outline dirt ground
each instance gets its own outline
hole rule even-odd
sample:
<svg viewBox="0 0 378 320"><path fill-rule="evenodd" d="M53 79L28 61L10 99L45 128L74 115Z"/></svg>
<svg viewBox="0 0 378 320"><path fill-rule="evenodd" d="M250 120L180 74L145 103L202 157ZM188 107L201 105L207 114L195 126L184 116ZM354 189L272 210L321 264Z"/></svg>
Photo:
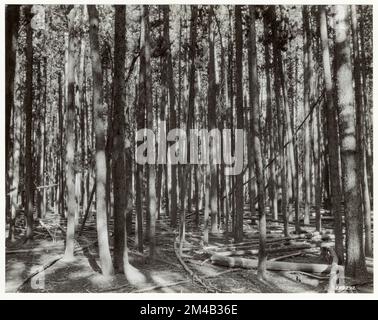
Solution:
<svg viewBox="0 0 378 320"><path fill-rule="evenodd" d="M89 222L76 245L74 262L61 259L64 252L64 229L51 219L47 219L36 227L36 236L32 244L22 244L22 231L18 236L18 240L13 243L7 243L6 266L6 292L33 292L56 293L79 292L90 293L103 292L198 293L214 292L231 293L322 293L327 292L329 276L325 274L307 274L299 272L276 272L267 271L267 277L265 281L258 280L255 269L243 269L222 267L212 264L208 252L202 249L201 234L189 225L183 257L184 262L195 275L194 279L182 266L176 256L173 244L177 234L170 229L165 219L159 220L157 231L157 257L153 265L148 259L148 249L143 255L137 252L131 237L128 245L130 265L127 279L122 273L109 278L101 276L94 220ZM373 292L372 274L365 282L349 282L342 292ZM281 261L315 263L326 263L320 256L320 252L315 252L287 258ZM225 234L210 235L209 247L225 246ZM245 239L256 237L257 226L245 225ZM271 236L279 236L281 227L276 223L268 223Z"/></svg>

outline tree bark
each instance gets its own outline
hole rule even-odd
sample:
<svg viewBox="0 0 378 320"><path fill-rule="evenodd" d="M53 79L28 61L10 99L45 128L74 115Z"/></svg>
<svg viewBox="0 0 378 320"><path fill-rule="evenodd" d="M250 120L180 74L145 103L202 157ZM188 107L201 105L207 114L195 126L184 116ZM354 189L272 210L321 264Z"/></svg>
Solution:
<svg viewBox="0 0 378 320"><path fill-rule="evenodd" d="M75 156L75 132L74 128L75 118L75 103L74 99L75 91L75 81L74 77L75 67L75 49L76 42L75 37L74 22L76 13L74 6L67 7L68 29L68 50L66 66L66 73L65 77L67 85L67 93L66 132L66 157L65 161L67 166L62 165L60 170L65 171L67 188L67 220L66 243L66 248L64 258L66 260L72 260L74 256L75 218L76 205L75 186L74 158ZM64 190L61 190L61 201L64 202ZM59 132L62 136L63 131Z"/></svg>
<svg viewBox="0 0 378 320"><path fill-rule="evenodd" d="M273 113L271 87L271 79L270 74L271 66L269 47L269 42L265 40L264 45L265 68L266 86L266 101L267 119L266 119L268 130L269 158L272 163L269 167L269 195L271 204L270 205L270 211L272 215L273 219L278 220L277 193L276 188L277 184L276 180L275 163L272 159L275 157L274 152L274 136ZM266 11L263 17L264 23L264 37L268 39L269 33L269 15Z"/></svg>
<svg viewBox="0 0 378 320"><path fill-rule="evenodd" d="M20 5L8 5L6 8L6 158L6 172L9 174L7 182L7 194L9 193L10 198L9 207L7 205L7 214L10 214L8 239L14 242L14 226L16 215L16 211L18 207L18 192L20 171L21 121L21 113L20 106L15 104L14 91L16 76L16 68L18 63L16 59L17 55L17 44L19 23L20 9ZM12 156L11 158L9 144L10 146L11 136L10 126L12 111L13 113L14 124L13 131L13 145Z"/></svg>
<svg viewBox="0 0 378 320"><path fill-rule="evenodd" d="M258 278L265 278L267 256L266 251L266 227L265 204L265 187L263 167L259 125L258 92L257 56L256 39L256 28L255 24L256 16L256 6L249 6L250 24L248 58L249 56L250 96L251 118L250 123L251 137L253 140L253 148L255 163L254 165L257 184L258 195L257 193L258 201L259 229L259 251L258 274Z"/></svg>
<svg viewBox="0 0 378 320"><path fill-rule="evenodd" d="M311 50L311 34L309 18L308 6L303 6L303 20L304 32L303 36L304 64L304 114L307 115L310 109L310 100L311 90L312 76L311 61L312 57ZM304 161L304 173L305 195L304 222L304 224L309 224L310 220L311 189L311 163L310 150L311 146L310 139L310 126L308 121L306 121L304 131L304 142L305 146Z"/></svg>
<svg viewBox="0 0 378 320"><path fill-rule="evenodd" d="M242 18L241 6L236 4L235 9L235 39L236 49L235 47L236 55L236 74L235 78L236 90L236 129L243 129L244 125L243 114L243 65L242 61L243 51L243 41ZM235 197L236 206L235 217L235 224L234 237L236 242L242 241L243 237L243 211L244 207L243 194L243 175L242 173L236 176ZM242 161L239 158L238 161Z"/></svg>
<svg viewBox="0 0 378 320"><path fill-rule="evenodd" d="M340 263L343 263L344 259L343 230L342 225L342 219L341 202L342 198L339 171L339 159L338 148L331 146L337 146L339 143L337 128L336 111L336 105L334 99L334 89L332 79L330 59L327 30L327 25L326 8L322 5L320 8L320 32L322 48L322 54L324 74L324 80L326 93L325 97L326 119L329 157L331 176L330 174L331 186L331 211L335 219L334 229L335 233L335 250Z"/></svg>
<svg viewBox="0 0 378 320"><path fill-rule="evenodd" d="M126 129L125 112L126 103L125 96L125 71L126 49L126 6L122 5L115 5L115 20L114 25L115 33L114 40L114 63L116 67L114 70L114 77L113 81L114 95L113 99L114 103L113 116L113 139L112 162L112 169L114 197L114 268L117 273L122 271L126 274L128 262L127 242L126 221L126 213L128 199L127 195L127 183L131 188L131 181L126 181L124 176L126 169L126 165L125 152L125 133Z"/></svg>
<svg viewBox="0 0 378 320"><path fill-rule="evenodd" d="M95 5L87 5L90 24L89 34L90 40L92 68L93 86L93 98L94 116L95 136L96 140L95 145L96 153L95 157L96 161L95 169L96 177L96 215L99 251L102 273L105 276L109 276L114 273L109 246L107 221L106 212L106 168L105 145L105 129L104 120L105 112L103 104L103 83L100 56L99 40L98 36L99 24L99 18L97 9Z"/></svg>
<svg viewBox="0 0 378 320"><path fill-rule="evenodd" d="M356 127L354 122L353 87L350 54L349 35L348 6L344 5L337 5L335 9L336 54L337 64L337 90L339 106L339 120L341 152L342 178L343 183L345 215L346 219L346 274L353 277L363 277L367 273L363 246L363 219L361 207L361 197L358 182L357 172L358 168L358 158L356 144Z"/></svg>
<svg viewBox="0 0 378 320"><path fill-rule="evenodd" d="M208 76L208 114L207 112L208 127L209 133L212 129L216 129L216 105L217 87L215 75L214 40L215 35L212 28L213 24L213 6L209 6L208 13L208 31L209 55L208 68L207 72ZM210 211L210 230L214 233L218 231L217 206L217 187L218 183L217 178L217 165L213 163L215 159L214 150L219 146L215 146L215 142L212 136L209 137L209 155L210 191L209 197Z"/></svg>
<svg viewBox="0 0 378 320"><path fill-rule="evenodd" d="M32 147L32 128L33 88L33 30L31 25L31 21L33 17L32 6L30 5L25 7L24 15L26 19L26 77L25 82L26 90L24 100L24 107L26 120L25 137L26 141L25 150L25 195L26 205L25 209L26 225L26 241L29 241L33 239L34 207L33 194L34 190L33 185L33 170Z"/></svg>

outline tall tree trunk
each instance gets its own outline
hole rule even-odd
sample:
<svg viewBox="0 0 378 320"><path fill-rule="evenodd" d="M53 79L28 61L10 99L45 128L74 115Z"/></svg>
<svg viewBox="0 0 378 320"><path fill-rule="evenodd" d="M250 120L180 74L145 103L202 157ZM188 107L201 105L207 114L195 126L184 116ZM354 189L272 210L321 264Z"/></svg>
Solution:
<svg viewBox="0 0 378 320"><path fill-rule="evenodd" d="M145 87L146 60L145 55L145 23L141 22L140 41L140 68L139 72L138 105L136 115L137 129L139 130L145 127L146 98ZM137 231L136 244L138 247L139 252L143 252L143 166L137 163L136 166L136 175L135 179L136 191L136 214ZM141 9L141 19L144 19L144 14L142 6ZM137 142L137 147L139 146L140 142Z"/></svg>
<svg viewBox="0 0 378 320"><path fill-rule="evenodd" d="M196 69L195 62L196 54L197 32L197 26L198 8L195 4L191 8L190 38L190 46L189 53L190 67L188 81L189 86L188 107L187 111L186 132L186 136L189 137L190 135L190 130L194 123L194 116L195 90L195 77ZM186 214L185 203L187 203L186 198L190 196L185 187L184 186L184 181L189 181L191 166L189 162L190 156L190 146L189 141L186 145L186 158L187 156L186 167L183 171L182 180L182 188L181 192L182 202L181 200L182 205L180 218L179 239L180 240L179 247L179 251L182 255L182 250L185 238L185 220Z"/></svg>
<svg viewBox="0 0 378 320"><path fill-rule="evenodd" d="M215 76L214 40L215 34L212 29L214 12L213 11L213 6L209 6L208 13L208 39L209 47L208 76L208 130L216 129L216 102L217 88ZM214 151L217 147L212 136L209 136L209 155L210 187L210 194L209 194L211 224L210 228L211 232L218 232L217 205L217 187L218 183L217 178L217 165L213 163L215 159Z"/></svg>
<svg viewBox="0 0 378 320"><path fill-rule="evenodd" d="M6 137L6 167L7 179L6 183L7 187L7 195L10 190L10 185L12 182L12 177L13 173L9 171L9 167L11 164L10 141L11 143L11 118L15 111L14 97L15 75L17 46L19 23L20 9L20 5L6 5L6 23L5 27L6 47L6 62L5 66L6 70ZM7 197L7 215L10 213L8 204L9 204Z"/></svg>
<svg viewBox="0 0 378 320"><path fill-rule="evenodd" d="M243 129L244 125L243 114L243 65L242 61L243 51L243 41L242 18L241 6L237 5L235 8L235 37L236 49L235 47L236 55L236 75L235 79L236 89L236 115L237 119L236 124L236 129ZM235 242L240 242L243 238L243 211L244 207L243 194L243 173L236 175L235 198L236 205L235 218L235 229L234 234ZM239 162L243 159L238 159Z"/></svg>
<svg viewBox="0 0 378 320"><path fill-rule="evenodd" d="M280 166L281 188L282 192L281 197L281 212L283 220L284 228L284 234L288 236L288 225L287 202L287 192L286 169L286 163L284 143L285 143L285 123L284 114L285 110L284 103L281 93L282 84L281 83L280 52L278 30L278 22L276 16L275 7L272 7L271 10L272 23L273 43L273 58L274 80L274 85L276 104L277 122L277 126L279 133L277 136L278 144L280 152L279 161L280 159Z"/></svg>
<svg viewBox="0 0 378 320"><path fill-rule="evenodd" d="M311 36L312 38L310 27L308 6L303 6L303 20L304 32L303 36L304 64L304 114L307 115L310 110L310 102L311 90L312 76L311 61L312 57L311 50ZM311 193L311 163L310 150L311 146L310 139L310 125L308 121L304 125L304 143L305 147L304 160L304 173L305 195L304 222L305 225L310 223L310 215Z"/></svg>
<svg viewBox="0 0 378 320"><path fill-rule="evenodd" d="M166 55L166 69L168 86L169 96L169 130L176 128L177 124L176 113L176 106L175 91L173 75L172 52L170 42L170 38L169 31L170 27L169 20L169 5L163 7L164 27L164 38L169 46ZM176 228L177 216L177 165L170 165L170 186L169 190L168 190L170 194L169 201L170 208L169 209L171 220L171 226ZM181 42L181 32L179 35ZM181 25L180 28L181 31Z"/></svg>
<svg viewBox="0 0 378 320"><path fill-rule="evenodd" d="M87 5L90 24L89 37L90 35L91 56L92 66L93 88L94 123L95 127L96 149L96 163L95 167L96 177L96 215L99 251L102 273L103 275L108 276L112 275L114 271L110 254L108 235L108 230L106 212L106 192L105 188L106 180L106 168L105 145L105 134L103 96L103 84L98 33L99 27L99 18L97 9L95 5Z"/></svg>
<svg viewBox="0 0 378 320"><path fill-rule="evenodd" d="M257 188L259 223L259 252L258 275L259 278L265 278L266 264L267 257L266 248L266 227L265 204L265 187L263 167L259 125L258 92L257 56L256 39L256 28L255 24L256 16L256 6L249 6L250 23L249 42L248 52L250 85L249 92L250 90L250 102L251 112L250 129L252 134L251 138L253 139L253 148L255 163L254 167L257 184Z"/></svg>
<svg viewBox="0 0 378 320"><path fill-rule="evenodd" d="M65 208L64 201L64 194L65 186L64 182L65 162L65 155L63 141L63 123L64 117L63 108L63 91L62 78L62 74L60 71L58 74L58 98L59 120L59 135L58 133L59 138L60 152L58 163L58 173L59 193L57 196L59 199L59 205L58 203L59 208L58 210L61 217L64 217L65 214L64 209Z"/></svg>
<svg viewBox="0 0 378 320"><path fill-rule="evenodd" d="M271 93L271 79L270 75L271 65L269 49L269 42L265 40L264 47L265 68L266 86L266 98L267 120L268 133L269 141L268 139L269 149L269 157L271 164L269 167L269 195L271 204L270 209L273 219L277 220L278 218L277 195L276 184L277 186L276 177L274 156L274 134L273 115L273 111ZM268 39L269 31L268 27L269 21L269 15L267 11L263 16L264 22L264 37Z"/></svg>
<svg viewBox="0 0 378 320"><path fill-rule="evenodd" d="M114 91L114 100L113 120L113 140L112 161L114 200L114 267L116 272L122 271L126 274L128 262L126 222L126 212L128 197L126 196L127 192L127 182L131 188L131 181L126 181L124 176L126 169L126 165L125 156L125 133L126 129L125 112L126 103L125 88L125 71L126 49L126 7L123 5L115 5L115 20L114 25L115 32L114 53L114 64L115 64L113 85Z"/></svg>
<svg viewBox="0 0 378 320"><path fill-rule="evenodd" d="M75 103L74 99L75 91L75 81L74 77L75 67L75 47L76 43L74 26L75 14L76 12L74 6L70 6L67 10L68 26L69 30L68 41L68 53L66 65L66 73L65 77L67 84L67 94L66 133L66 162L67 166L65 171L66 173L67 195L67 222L66 241L65 260L72 260L74 257L75 218L76 205L75 188L74 158L75 142L75 132L74 128L75 118ZM61 170L65 170L65 166L62 166ZM60 194L64 194L63 189ZM63 134L62 130L59 134ZM63 203L63 198L61 200Z"/></svg>
<svg viewBox="0 0 378 320"><path fill-rule="evenodd" d="M338 148L331 146L338 146L339 142L337 129L336 108L332 78L328 40L327 25L326 8L322 5L320 8L320 32L322 48L322 54L324 74L324 78L326 93L325 98L327 134L329 149L330 172L333 172L330 176L331 184L331 211L335 220L334 228L335 234L335 250L341 264L344 260L343 230L342 221L341 201L342 199L339 171L339 159Z"/></svg>
<svg viewBox="0 0 378 320"><path fill-rule="evenodd" d="M10 207L7 205L7 214L11 214L9 221L10 225L8 237L12 242L14 239L14 226L16 215L16 211L18 206L17 202L18 196L19 172L21 128L21 113L20 106L16 105L14 99L14 91L17 60L16 60L18 32L20 11L20 5L8 5L6 8L6 89L6 171L9 176L7 182L7 195L9 192L10 200ZM13 152L11 158L9 145L11 140L10 124L12 112L13 112L14 125L13 130Z"/></svg>
<svg viewBox="0 0 378 320"><path fill-rule="evenodd" d="M152 93L152 82L151 59L150 31L149 14L149 5L143 5L143 11L142 22L144 25L144 32L145 44L144 48L145 58L145 92L147 119L147 125L148 129L153 130L153 116ZM155 168L155 164L148 164L147 174L148 194L147 214L150 220L148 234L150 249L150 257L153 261L155 257L155 249L156 241L155 237L156 211L156 188L155 183L156 177Z"/></svg>
<svg viewBox="0 0 378 320"><path fill-rule="evenodd" d="M26 19L26 78L25 82L26 90L24 100L24 106L26 121L25 137L26 141L25 152L25 189L26 205L25 209L26 225L26 241L32 240L33 236L33 224L34 220L33 215L34 208L33 195L34 190L33 185L33 170L32 147L32 119L33 97L33 30L31 25L31 21L33 17L33 13L31 12L32 6L29 5L25 7L24 15Z"/></svg>
<svg viewBox="0 0 378 320"><path fill-rule="evenodd" d="M349 33L348 6L344 5L337 5L335 9L336 54L337 64L337 90L339 106L339 119L341 154L342 176L344 196L344 202L346 222L346 274L353 277L363 277L366 273L366 268L364 251L363 246L363 217L361 207L361 197L358 182L357 172L358 166L358 158L356 146L356 127L354 121L353 92L353 86L350 56Z"/></svg>

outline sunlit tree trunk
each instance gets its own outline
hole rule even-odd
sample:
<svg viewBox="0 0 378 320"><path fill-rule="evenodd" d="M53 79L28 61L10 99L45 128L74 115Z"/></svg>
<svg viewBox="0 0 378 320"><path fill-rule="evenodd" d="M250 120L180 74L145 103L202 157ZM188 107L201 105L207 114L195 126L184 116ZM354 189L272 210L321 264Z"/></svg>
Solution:
<svg viewBox="0 0 378 320"><path fill-rule="evenodd" d="M70 6L67 10L68 26L68 53L66 67L66 73L65 77L67 84L67 96L66 127L66 159L65 159L67 166L62 166L61 170L65 169L67 189L67 221L66 242L65 259L69 260L73 259L74 253L75 221L76 202L75 191L74 156L75 158L75 132L74 128L75 116L75 103L74 99L75 91L75 81L74 77L75 67L75 35L74 30L75 10L74 6ZM64 194L63 189L60 193Z"/></svg>
<svg viewBox="0 0 378 320"><path fill-rule="evenodd" d="M152 82L151 59L150 31L149 12L149 5L143 5L143 13L142 22L144 25L144 32L145 44L144 48L145 58L145 97L147 117L147 127L151 130L153 130L153 116L152 93ZM148 164L147 173L148 192L147 199L147 214L149 217L149 227L148 234L149 232L150 257L153 261L155 257L155 249L156 241L155 237L156 211L156 192L155 179L156 181L155 165L151 164Z"/></svg>
<svg viewBox="0 0 378 320"><path fill-rule="evenodd" d="M259 252L258 277L265 278L266 264L267 257L266 248L266 227L265 204L265 187L263 167L261 141L260 137L259 122L258 86L257 61L256 34L256 28L255 24L256 16L256 6L249 6L250 23L249 42L249 76L251 77L250 82L250 97L251 117L250 124L253 142L253 148L255 164L254 166L257 184L257 188L259 223Z"/></svg>
<svg viewBox="0 0 378 320"><path fill-rule="evenodd" d="M103 96L103 83L98 33L99 27L99 18L97 9L95 5L87 5L90 25L90 39L93 85L93 92L94 120L96 144L96 157L95 155L96 162L95 166L96 180L96 216L98 239L100 260L101 264L102 274L106 276L112 275L114 271L110 254L106 210L106 192L105 188L106 180L106 168L105 145L105 132Z"/></svg>
<svg viewBox="0 0 378 320"><path fill-rule="evenodd" d="M322 54L324 74L324 80L326 92L325 103L327 124L327 135L329 148L329 154L330 170L332 173L330 177L331 181L331 211L335 220L334 228L335 232L335 250L341 264L344 260L344 253L343 236L341 202L342 196L341 191L339 171L339 161L338 148L333 146L337 146L339 142L337 130L336 109L336 105L334 99L334 91L332 79L330 59L328 39L326 9L324 6L320 6L320 32L322 48Z"/></svg>
<svg viewBox="0 0 378 320"><path fill-rule="evenodd" d="M346 274L353 277L363 277L366 273L366 268L363 244L363 218L361 206L361 197L358 182L358 159L356 142L356 127L354 122L353 87L350 52L349 35L348 6L344 5L337 5L335 8L336 56L337 62L337 89L339 108L339 121L340 135L341 155L342 175L344 198L344 207L346 222Z"/></svg>

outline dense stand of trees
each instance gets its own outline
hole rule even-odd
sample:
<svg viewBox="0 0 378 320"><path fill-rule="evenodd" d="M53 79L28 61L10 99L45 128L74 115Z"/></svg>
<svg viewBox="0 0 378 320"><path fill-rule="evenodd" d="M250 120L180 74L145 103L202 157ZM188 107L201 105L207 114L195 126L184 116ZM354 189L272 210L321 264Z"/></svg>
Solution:
<svg viewBox="0 0 378 320"><path fill-rule="evenodd" d="M195 228L202 231L204 246L209 243L211 234L222 232L227 240L243 241L245 223L257 222L259 237L258 277L265 278L267 221L282 221L285 237L311 224L318 231L322 231L323 209L330 211L335 238L335 249L340 265L345 263L347 274L355 278L366 273L365 256L372 256L372 6L217 6L213 5L173 6L142 6L7 5L6 10L6 86L7 228L9 241L16 241L15 219L25 217L25 241L32 242L35 219L43 219L47 214L58 215L66 229L66 260L74 259L75 240L82 231L92 207L95 211L102 274L108 275L129 270L127 242L134 236L134 247L142 253L147 249L151 262L156 258L157 220L168 219L172 228L177 229L179 255L184 245L188 218L192 215ZM200 146L200 158L209 157L209 165L189 163L196 152L189 138L192 129L208 129L209 151ZM147 144L139 129L151 129L158 141L169 140L151 148L146 145L146 165L136 163L136 148ZM227 165L220 160L226 152L229 158L236 157L241 142L244 153L241 174L226 175ZM231 129L231 144L223 143L228 136L213 134L217 129ZM169 131L182 128L188 139L187 144ZM244 129L245 135L238 135L234 129Z"/></svg>

